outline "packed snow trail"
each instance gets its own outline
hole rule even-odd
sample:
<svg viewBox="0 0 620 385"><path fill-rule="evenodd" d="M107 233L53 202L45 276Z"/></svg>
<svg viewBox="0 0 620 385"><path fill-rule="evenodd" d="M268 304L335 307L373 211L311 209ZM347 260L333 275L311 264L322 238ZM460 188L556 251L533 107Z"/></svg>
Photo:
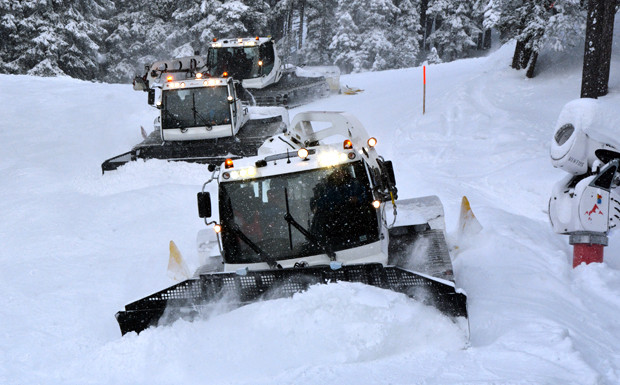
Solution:
<svg viewBox="0 0 620 385"><path fill-rule="evenodd" d="M0 137L0 209L1 213L0 289L5 296L0 313L0 383L278 383L282 384L349 383L489 383L612 384L620 382L620 335L615 315L620 311L620 235L611 233L604 264L571 268L571 250L566 237L553 234L546 213L551 186L565 174L550 165L549 144L556 119L564 103L578 97L581 73L580 54L540 55L540 75L531 80L508 66L514 46L509 45L486 57L427 67L427 110L422 116L421 68L344 76L343 83L365 89L357 95L337 95L294 110L345 110L356 116L379 141L378 151L394 163L400 198L437 194L444 203L450 241L456 245L455 229L461 196L466 194L484 228L481 233L458 244L454 264L457 281L468 293L471 339L467 346L463 325L452 323L435 311L398 294L360 285L344 284L315 287L292 298L258 303L192 323L182 322L122 338L113 315L126 304L172 284L166 276L169 240L174 240L192 268L198 265L194 236L204 225L196 213L196 193L209 176L203 166L160 161L136 162L102 177L100 163L140 141L140 125L150 130L156 112L146 105L146 94L132 91L130 85L106 85L67 79L1 75L0 113L4 122ZM612 108L620 103L619 49L615 49L609 95L599 101L609 117L610 136L619 137L620 114Z"/></svg>

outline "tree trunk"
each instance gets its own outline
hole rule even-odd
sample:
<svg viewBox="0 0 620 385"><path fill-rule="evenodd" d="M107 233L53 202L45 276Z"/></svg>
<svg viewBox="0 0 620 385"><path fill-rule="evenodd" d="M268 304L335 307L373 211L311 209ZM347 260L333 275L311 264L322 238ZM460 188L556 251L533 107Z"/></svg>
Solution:
<svg viewBox="0 0 620 385"><path fill-rule="evenodd" d="M290 63L293 40L293 32L292 34L293 29L292 25L293 17L293 7L291 6L288 10L286 17L285 26L283 34L284 44L283 43L284 51L282 55L284 59L283 62L286 63Z"/></svg>
<svg viewBox="0 0 620 385"><path fill-rule="evenodd" d="M615 18L615 3L617 1L604 1L605 5L605 14L603 18L603 26L601 46L601 65L599 71L599 82L598 86L601 96L608 94L608 85L610 73L610 66L612 50L613 36L613 30Z"/></svg>
<svg viewBox="0 0 620 385"><path fill-rule="evenodd" d="M428 19L426 14L428 7L428 0L420 0L420 22L422 38L421 47L424 50L426 50L426 40L428 36L429 32Z"/></svg>
<svg viewBox="0 0 620 385"><path fill-rule="evenodd" d="M306 0L300 0L299 3L299 18L300 16L298 35L298 50L299 52L302 48L303 44L303 39L304 19L304 15Z"/></svg>
<svg viewBox="0 0 620 385"><path fill-rule="evenodd" d="M523 47L522 53L519 59L520 61L519 66L520 64L520 68L524 69L527 68L530 62L530 59L533 53L533 52L531 48L527 48ZM526 42L528 41L524 42L524 46L528 43Z"/></svg>
<svg viewBox="0 0 620 385"><path fill-rule="evenodd" d="M492 42L491 29L486 29L484 33L484 40L483 49L486 50L490 49L492 44Z"/></svg>
<svg viewBox="0 0 620 385"><path fill-rule="evenodd" d="M535 74L535 67L537 60L538 56L538 52L530 50L530 55L529 61L527 66L526 77L531 78L533 78Z"/></svg>
<svg viewBox="0 0 620 385"><path fill-rule="evenodd" d="M525 46L526 42L521 41L517 41L515 48L515 50L511 66L514 69L518 70L522 68L523 59L525 48Z"/></svg>
<svg viewBox="0 0 620 385"><path fill-rule="evenodd" d="M590 0L588 6L588 16L586 30L586 38L584 50L584 58L581 93L581 98L595 98L606 95L608 91L608 85L610 66L613 31L613 26L615 15L615 1L597 0Z"/></svg>
<svg viewBox="0 0 620 385"><path fill-rule="evenodd" d="M483 42L484 36L482 32L478 33L476 41L476 49L478 50L482 50L483 48Z"/></svg>

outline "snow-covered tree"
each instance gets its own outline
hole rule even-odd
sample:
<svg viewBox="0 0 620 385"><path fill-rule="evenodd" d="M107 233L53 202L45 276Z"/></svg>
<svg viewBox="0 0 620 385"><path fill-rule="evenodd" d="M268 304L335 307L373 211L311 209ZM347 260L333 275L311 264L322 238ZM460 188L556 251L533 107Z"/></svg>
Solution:
<svg viewBox="0 0 620 385"><path fill-rule="evenodd" d="M63 2L67 7L61 15L62 24L57 32L62 36L62 40L65 45L65 49L61 51L58 60L58 67L69 76L85 79L93 80L100 77L100 64L105 60L104 51L101 47L103 43L102 38L106 34L106 30L101 26L114 8L113 2L109 0L80 0Z"/></svg>
<svg viewBox="0 0 620 385"><path fill-rule="evenodd" d="M110 51L109 79L116 81L127 81L134 75L143 72L143 66L158 60L200 52L204 54L212 38L243 37L263 34L267 23L268 4L261 0L238 0L230 1L208 0L159 0L155 7L150 7L151 1L141 0L137 1L121 0L123 11L118 13L110 24L114 26L106 42Z"/></svg>
<svg viewBox="0 0 620 385"><path fill-rule="evenodd" d="M442 61L435 47L431 47L425 61L426 64L437 64L442 63Z"/></svg>
<svg viewBox="0 0 620 385"><path fill-rule="evenodd" d="M146 6L147 2L143 0L136 1L128 0L116 0L119 11L109 22L109 32L106 40L107 58L107 80L124 82L128 81L135 75L143 73L144 66L152 63L157 60L169 57L170 52L174 49L173 44L167 44L167 40L173 30L172 17L172 10L165 7L166 3L160 2L154 3L152 8Z"/></svg>
<svg viewBox="0 0 620 385"><path fill-rule="evenodd" d="M252 36L262 35L266 34L268 27L268 17L270 9L269 5L264 0L243 0L243 2L247 7L246 12L242 14L241 21L243 24L246 31L247 35Z"/></svg>
<svg viewBox="0 0 620 385"><path fill-rule="evenodd" d="M344 54L338 51L338 44L344 45L348 52L355 50L354 58L347 60L351 65L354 72L365 70L380 70L391 68L391 60L394 54L394 48L391 38L391 29L399 10L391 0L352 0L350 1L339 1L339 22L335 32L332 44L336 50L334 54L340 57L342 62ZM345 38L340 36L346 34Z"/></svg>
<svg viewBox="0 0 620 385"><path fill-rule="evenodd" d="M545 31L545 43L557 51L562 51L569 47L573 46L580 41L583 36L586 22L586 13L584 8L581 3L581 0L564 0L560 2L556 1L550 8L551 13Z"/></svg>
<svg viewBox="0 0 620 385"><path fill-rule="evenodd" d="M547 44L557 50L562 50L572 42L579 41L584 32L585 14L580 0L568 0L560 2L549 0L531 0L518 2L503 0L490 0L485 11L485 26L491 26L497 28L500 32L500 38L503 42L513 39L517 40L512 67L516 69L527 68L527 76L534 76L534 69L538 53Z"/></svg>
<svg viewBox="0 0 620 385"><path fill-rule="evenodd" d="M335 13L337 6L337 0L307 0L305 7L305 20L307 33L302 48L302 52L303 62L310 64L330 64L332 61L332 51L330 47L337 21Z"/></svg>
<svg viewBox="0 0 620 385"><path fill-rule="evenodd" d="M364 56L361 50L362 41L359 32L360 30L349 13L345 11L340 13L335 32L329 47L333 54L332 58L335 64L339 66L345 73L352 72L358 72L363 69L364 61Z"/></svg>
<svg viewBox="0 0 620 385"><path fill-rule="evenodd" d="M13 0L0 0L0 72L7 73L18 73L17 69L12 61L14 55L13 48L19 39L18 31L19 13L15 8L20 7L22 3L11 1Z"/></svg>
<svg viewBox="0 0 620 385"><path fill-rule="evenodd" d="M401 0L395 3L398 11L393 23L392 32L388 35L392 39L393 46L390 63L390 68L403 68L412 67L417 64L422 36L420 34L420 16L417 9L418 2L410 0Z"/></svg>
<svg viewBox="0 0 620 385"><path fill-rule="evenodd" d="M436 25L435 29L428 38L429 43L437 48L441 57L445 61L449 61L464 57L466 56L471 48L476 47L476 41L481 30L476 22L473 11L473 2L470 0L434 0L429 3L429 7L427 11L428 16L439 21Z"/></svg>
<svg viewBox="0 0 620 385"><path fill-rule="evenodd" d="M50 0L46 1L27 0L19 2L11 1L2 3L3 13L1 19L1 33L9 42L3 42L0 51L3 57L4 67L16 73L26 73L49 76L63 74L84 79L96 79L100 74L100 63L105 59L101 54L101 45L105 30L100 26L115 7L110 0Z"/></svg>
<svg viewBox="0 0 620 385"><path fill-rule="evenodd" d="M481 31L476 39L477 43L477 50L489 49L491 46L491 28L484 28L484 23L486 7L488 3L488 0L474 0L472 8L472 17L476 24L480 29Z"/></svg>

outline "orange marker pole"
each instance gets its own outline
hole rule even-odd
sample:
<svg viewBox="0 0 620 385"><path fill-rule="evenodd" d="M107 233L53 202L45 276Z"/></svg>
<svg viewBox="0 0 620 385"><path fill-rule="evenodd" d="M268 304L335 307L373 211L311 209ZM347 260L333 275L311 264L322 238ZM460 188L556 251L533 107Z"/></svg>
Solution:
<svg viewBox="0 0 620 385"><path fill-rule="evenodd" d="M426 85L426 66L423 66L423 114L425 114L425 103Z"/></svg>

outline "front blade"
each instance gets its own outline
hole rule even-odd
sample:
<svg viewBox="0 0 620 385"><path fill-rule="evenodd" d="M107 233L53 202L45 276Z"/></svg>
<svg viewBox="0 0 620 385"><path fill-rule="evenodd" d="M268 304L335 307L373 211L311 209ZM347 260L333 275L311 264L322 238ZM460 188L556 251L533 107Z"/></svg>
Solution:
<svg viewBox="0 0 620 385"><path fill-rule="evenodd" d="M134 331L138 333L151 326L170 323L180 318L190 320L206 312L218 301L224 301L230 306L239 306L259 300L286 297L305 290L311 285L338 281L357 282L400 292L425 303L436 307L447 315L454 317L462 316L467 317L466 298L464 294L456 292L453 283L393 266L384 267L380 264L362 264L345 266L335 270L327 266L319 266L300 268L248 271L243 275L235 273L222 273L204 274L195 279L185 281L128 305L116 315L122 334Z"/></svg>

